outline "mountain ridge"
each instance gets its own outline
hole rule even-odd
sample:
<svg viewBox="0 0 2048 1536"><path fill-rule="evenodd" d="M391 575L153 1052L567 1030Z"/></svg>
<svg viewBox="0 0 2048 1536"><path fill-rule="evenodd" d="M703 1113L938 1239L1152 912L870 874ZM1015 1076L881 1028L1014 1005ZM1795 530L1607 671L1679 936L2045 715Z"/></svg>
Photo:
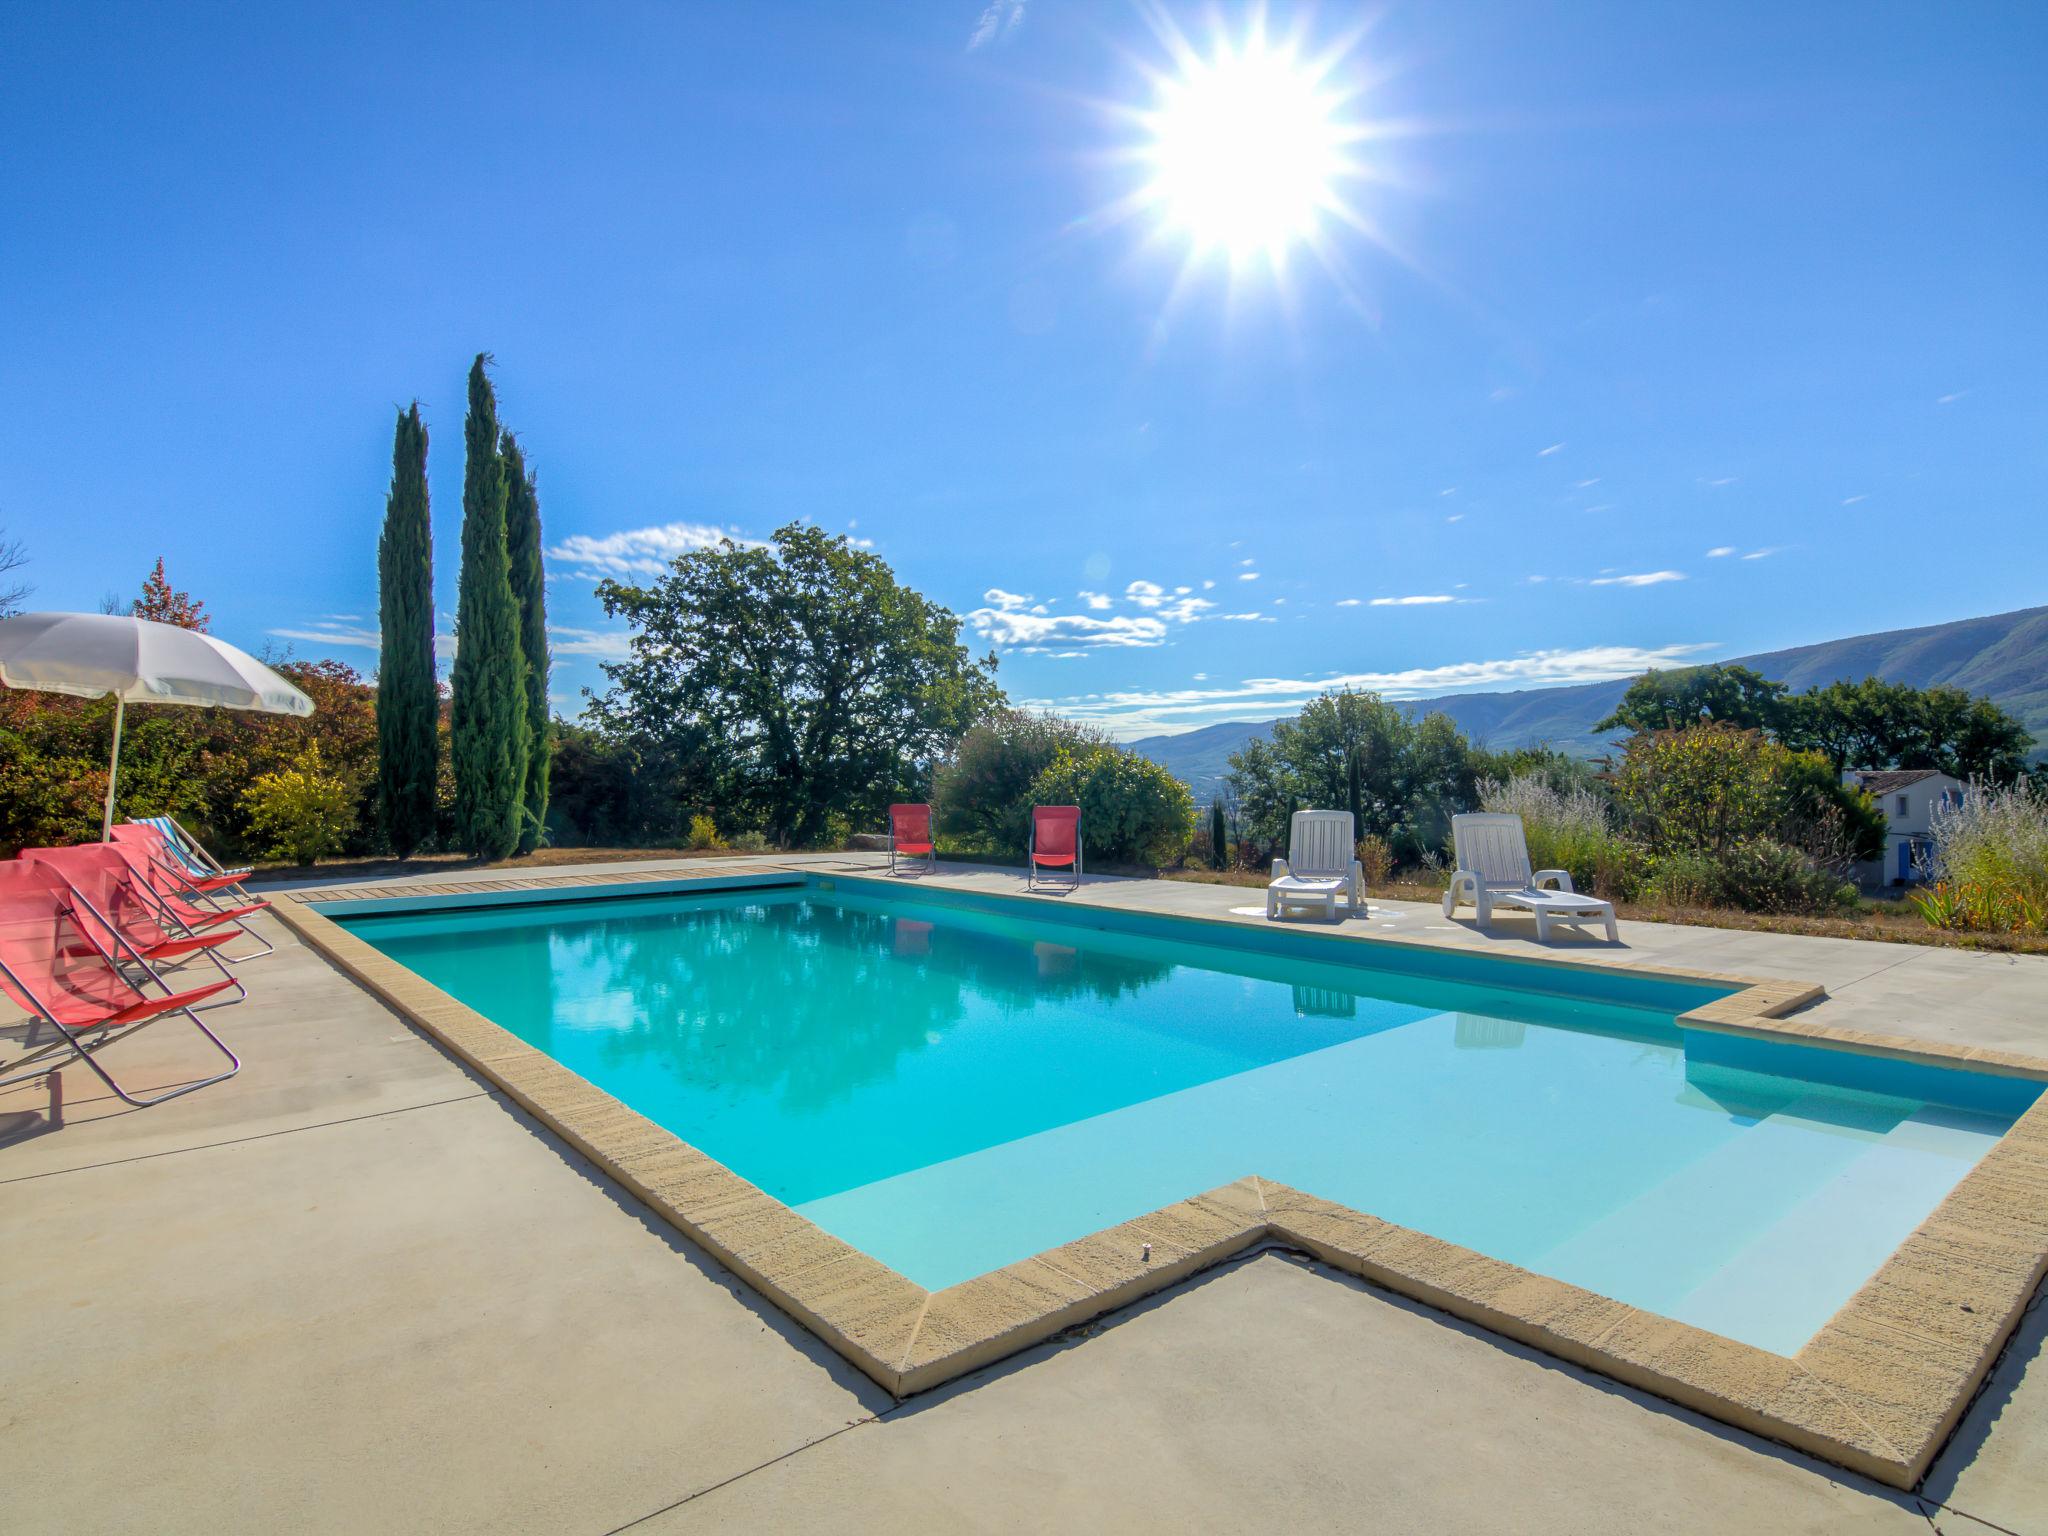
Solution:
<svg viewBox="0 0 2048 1536"><path fill-rule="evenodd" d="M1916 687L1955 686L1988 698L2019 717L2035 736L2034 757L2048 753L2048 605L1938 624L1855 636L1730 659L1800 691L1840 679L1859 680L1870 675ZM1633 678L1509 692L1474 693L1394 702L1414 718L1437 710L1449 715L1469 739L1497 750L1545 744L1578 757L1604 751L1611 737L1594 732L1593 725L1614 710ZM1275 720L1223 722L1178 735L1146 737L1125 745L1170 769L1204 801L1219 791L1229 756L1254 736L1269 736Z"/></svg>

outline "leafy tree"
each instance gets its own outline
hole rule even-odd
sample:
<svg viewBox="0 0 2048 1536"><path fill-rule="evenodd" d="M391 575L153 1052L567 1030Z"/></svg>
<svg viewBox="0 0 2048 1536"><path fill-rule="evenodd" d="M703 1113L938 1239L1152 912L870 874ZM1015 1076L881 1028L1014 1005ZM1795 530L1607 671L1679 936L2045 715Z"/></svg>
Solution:
<svg viewBox="0 0 2048 1536"><path fill-rule="evenodd" d="M429 840L435 830L438 768L438 691L435 675L431 532L426 467L428 438L416 401L398 416L394 438L392 479L379 549L379 613L381 644L377 682L378 780L383 830L401 859Z"/></svg>
<svg viewBox="0 0 2048 1536"><path fill-rule="evenodd" d="M461 570L458 597L457 650L454 664L451 751L455 782L455 835L461 846L477 857L504 858L518 846L523 826L529 735L526 692L527 663L521 639L519 611L511 583L506 528L507 497L494 393L485 369L489 355L479 353L469 374Z"/></svg>
<svg viewBox="0 0 2048 1536"><path fill-rule="evenodd" d="M1782 734L1790 746L1824 753L1837 769L1934 768L1963 778L2008 783L2022 775L2032 739L2022 722L1990 702L1948 685L1920 689L1871 677L1858 682L1841 680L1792 698Z"/></svg>
<svg viewBox="0 0 2048 1536"><path fill-rule="evenodd" d="M835 816L875 822L889 803L928 785L935 766L969 727L1003 700L993 678L994 657L975 662L959 641L959 617L898 583L885 561L813 526L792 524L775 531L772 549L727 542L680 556L663 578L645 587L604 580L596 590L608 613L633 625L629 660L604 665L615 688L590 706L593 724L654 746L710 791L723 816L752 816L782 845L815 843Z"/></svg>
<svg viewBox="0 0 2048 1536"><path fill-rule="evenodd" d="M523 855L538 847L545 830L552 754L549 748L551 722L548 703L549 670L540 513L536 481L527 469L521 447L509 431L501 438L507 498L506 524L511 586L519 611L521 645L526 662L526 715L530 746L523 796L524 817L517 849Z"/></svg>
<svg viewBox="0 0 2048 1536"><path fill-rule="evenodd" d="M160 556L143 584L142 593L134 602L130 611L135 617L203 632L210 630L210 619L204 612L205 605L187 593L171 587L166 577L164 559Z"/></svg>
<svg viewBox="0 0 2048 1536"><path fill-rule="evenodd" d="M1709 720L1745 729L1775 731L1781 723L1786 685L1769 679L1750 669L1736 664L1721 664L1648 672L1632 683L1614 712L1594 726L1595 731L1626 729L1635 731L1680 729Z"/></svg>
<svg viewBox="0 0 2048 1536"><path fill-rule="evenodd" d="M1222 870L1228 867L1230 855L1227 819L1222 799L1218 797L1212 800L1210 815L1210 834L1211 864L1214 869Z"/></svg>
<svg viewBox="0 0 2048 1536"><path fill-rule="evenodd" d="M968 730L934 775L932 798L938 831L986 850L1019 851L1024 847L1033 785L1062 750L1079 755L1108 743L1107 734L1096 727L1047 714L1004 708L995 710Z"/></svg>
<svg viewBox="0 0 2048 1536"><path fill-rule="evenodd" d="M1685 729L1640 731L1630 738L1612 784L1615 805L1629 831L1655 853L1679 853L1724 858L1736 845L1773 837L1784 820L1789 794L1786 779L1788 752L1759 731L1716 722Z"/></svg>
<svg viewBox="0 0 2048 1536"><path fill-rule="evenodd" d="M1194 812L1190 790L1164 766L1120 747L1100 746L1079 755L1063 749L1035 782L1030 797L1037 804L1072 804L1080 807L1084 852L1103 862L1130 863L1156 868L1175 863L1185 852L1193 836Z"/></svg>
<svg viewBox="0 0 2048 1536"><path fill-rule="evenodd" d="M1270 743L1255 739L1231 757L1228 779L1251 834L1272 846L1284 839L1291 810L1298 805L1338 808L1349 803L1356 775L1359 834L1385 837L1403 857L1413 858L1442 844L1452 814L1472 803L1476 787L1472 749L1447 716L1435 712L1418 723L1373 693L1345 690L1311 700L1296 719L1275 725Z"/></svg>

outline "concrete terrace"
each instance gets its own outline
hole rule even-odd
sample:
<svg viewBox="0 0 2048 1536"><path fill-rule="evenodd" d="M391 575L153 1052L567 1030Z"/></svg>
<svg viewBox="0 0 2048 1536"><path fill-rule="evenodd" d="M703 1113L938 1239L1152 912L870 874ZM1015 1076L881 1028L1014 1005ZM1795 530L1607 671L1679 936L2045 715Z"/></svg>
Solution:
<svg viewBox="0 0 2048 1536"><path fill-rule="evenodd" d="M237 1079L144 1112L128 1110L79 1069L0 1093L0 1406L15 1469L0 1507L19 1530L926 1530L1242 1528L2048 1532L2048 1319L2039 1299L1918 1495L1897 1494L1280 1252L1242 1258L1061 1339L900 1405L754 1295L497 1092L271 922L280 954L247 968L252 1002L213 1016L247 1064ZM1624 923L1625 952L1566 940L1547 949L1825 984L1829 997L1799 1017L1818 1026L2048 1056L2048 959ZM1063 900L1212 915L1258 905L1258 892L1179 883L1097 880ZM205 1059L187 1031L166 1024L111 1048L109 1066L144 1088L179 1081ZM873 855L549 869L538 885L589 875L873 867ZM1375 904L1374 927L1426 942L1539 952L1526 937L1481 938L1420 906ZM1017 872L949 869L941 882L1014 893ZM476 883L501 877L457 872L384 884Z"/></svg>

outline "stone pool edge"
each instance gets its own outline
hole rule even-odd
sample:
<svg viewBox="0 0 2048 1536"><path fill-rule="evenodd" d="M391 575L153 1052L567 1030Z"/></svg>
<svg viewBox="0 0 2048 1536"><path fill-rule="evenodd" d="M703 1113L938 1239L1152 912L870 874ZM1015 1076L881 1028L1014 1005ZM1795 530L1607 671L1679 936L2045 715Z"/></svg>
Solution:
<svg viewBox="0 0 2048 1536"><path fill-rule="evenodd" d="M1252 1175L937 1292L929 1292L816 1225L311 908L355 899L351 890L285 892L272 909L302 940L493 1083L871 1379L899 1398L933 1388L1128 1304L1247 1249L1268 1244L1300 1249L1347 1273L1596 1372L1901 1488L1915 1486L1964 1411L2048 1267L2048 1096L2033 1105L1841 1310L1792 1358L1745 1345ZM1688 1025L1816 1042L2048 1080L2048 1060L1833 1030L1776 1017L1823 995L1819 987L1657 966L1643 971L1743 987L1683 1018ZM435 897L627 883L613 876L431 886L418 894ZM629 882L688 890L697 880L672 874Z"/></svg>

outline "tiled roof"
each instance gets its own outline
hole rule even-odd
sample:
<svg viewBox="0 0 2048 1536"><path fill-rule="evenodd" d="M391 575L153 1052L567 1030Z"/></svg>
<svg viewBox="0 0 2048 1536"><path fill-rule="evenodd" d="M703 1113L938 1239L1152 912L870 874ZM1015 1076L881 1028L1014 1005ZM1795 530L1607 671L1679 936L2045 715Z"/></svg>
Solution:
<svg viewBox="0 0 2048 1536"><path fill-rule="evenodd" d="M1861 787L1873 795L1881 795L1905 788L1928 779L1943 776L1938 769L1887 771L1852 770Z"/></svg>

